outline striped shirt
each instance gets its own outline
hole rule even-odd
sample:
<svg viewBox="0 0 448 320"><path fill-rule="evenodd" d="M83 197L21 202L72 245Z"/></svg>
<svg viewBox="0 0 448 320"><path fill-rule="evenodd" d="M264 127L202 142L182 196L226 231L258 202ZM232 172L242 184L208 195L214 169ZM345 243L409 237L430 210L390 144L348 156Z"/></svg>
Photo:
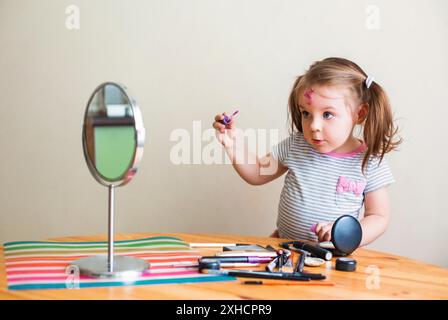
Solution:
<svg viewBox="0 0 448 320"><path fill-rule="evenodd" d="M380 162L378 157L371 155L363 175L362 170L362 162L366 147L365 143L352 153L320 153L305 141L302 133L297 132L279 143L271 149L271 155L288 169L283 188L281 194L278 209L277 227L281 238L290 238L295 239L317 241L317 236L309 229L316 223L321 222L334 221L339 217L346 214L350 215L358 219L364 202L365 194L393 183L394 179L387 164L384 159Z"/></svg>

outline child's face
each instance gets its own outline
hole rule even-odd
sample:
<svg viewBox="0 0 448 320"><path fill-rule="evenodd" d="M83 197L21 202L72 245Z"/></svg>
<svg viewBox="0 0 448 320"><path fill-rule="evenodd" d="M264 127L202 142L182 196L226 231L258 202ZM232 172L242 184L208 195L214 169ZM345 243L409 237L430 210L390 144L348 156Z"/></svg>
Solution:
<svg viewBox="0 0 448 320"><path fill-rule="evenodd" d="M319 152L323 153L332 152L339 152L343 153L353 151L357 146L357 141L352 135L353 129L358 119L357 111L354 107L347 104L350 100L347 90L341 87L333 86L312 86L311 88L307 88L299 98L299 106L302 116L302 125L304 137L309 144Z"/></svg>

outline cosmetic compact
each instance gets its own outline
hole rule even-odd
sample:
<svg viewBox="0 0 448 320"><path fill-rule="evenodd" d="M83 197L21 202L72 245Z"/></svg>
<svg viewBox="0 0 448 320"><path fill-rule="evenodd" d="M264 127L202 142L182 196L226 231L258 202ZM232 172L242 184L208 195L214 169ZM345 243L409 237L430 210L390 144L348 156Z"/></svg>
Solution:
<svg viewBox="0 0 448 320"><path fill-rule="evenodd" d="M338 258L336 261L335 269L340 271L344 271L351 272L356 270L356 267L357 263L355 259L349 258Z"/></svg>
<svg viewBox="0 0 448 320"><path fill-rule="evenodd" d="M354 251L358 248L361 242L362 236L362 229L360 224L358 220L352 216L348 215L343 215L337 219L333 225L331 233L331 241L323 242L319 243L320 247L330 251L334 256L338 256L342 257L350 255Z"/></svg>

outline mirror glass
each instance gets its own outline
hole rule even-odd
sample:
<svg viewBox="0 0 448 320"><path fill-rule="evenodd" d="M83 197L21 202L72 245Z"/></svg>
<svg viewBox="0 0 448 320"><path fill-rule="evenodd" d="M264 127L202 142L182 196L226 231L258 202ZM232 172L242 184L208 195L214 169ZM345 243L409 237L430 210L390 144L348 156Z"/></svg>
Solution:
<svg viewBox="0 0 448 320"><path fill-rule="evenodd" d="M87 106L84 121L84 131L83 138L84 152L89 168L96 179L101 183L105 185L122 185L130 181L135 173L138 162L141 156L144 138L138 136L143 134L143 125L138 123L141 118L138 108L132 98L127 94L124 86L114 83L104 83L95 90L90 99Z"/></svg>

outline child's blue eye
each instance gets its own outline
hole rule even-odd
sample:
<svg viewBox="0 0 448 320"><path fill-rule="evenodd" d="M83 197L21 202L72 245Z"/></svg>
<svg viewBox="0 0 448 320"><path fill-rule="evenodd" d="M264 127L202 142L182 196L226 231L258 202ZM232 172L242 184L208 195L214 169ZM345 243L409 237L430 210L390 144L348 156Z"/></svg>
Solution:
<svg viewBox="0 0 448 320"><path fill-rule="evenodd" d="M309 112L305 111L302 111L302 116L305 118L309 116Z"/></svg>
<svg viewBox="0 0 448 320"><path fill-rule="evenodd" d="M334 115L332 113L328 112L324 112L323 116L325 120L326 119L330 119L334 117Z"/></svg>

